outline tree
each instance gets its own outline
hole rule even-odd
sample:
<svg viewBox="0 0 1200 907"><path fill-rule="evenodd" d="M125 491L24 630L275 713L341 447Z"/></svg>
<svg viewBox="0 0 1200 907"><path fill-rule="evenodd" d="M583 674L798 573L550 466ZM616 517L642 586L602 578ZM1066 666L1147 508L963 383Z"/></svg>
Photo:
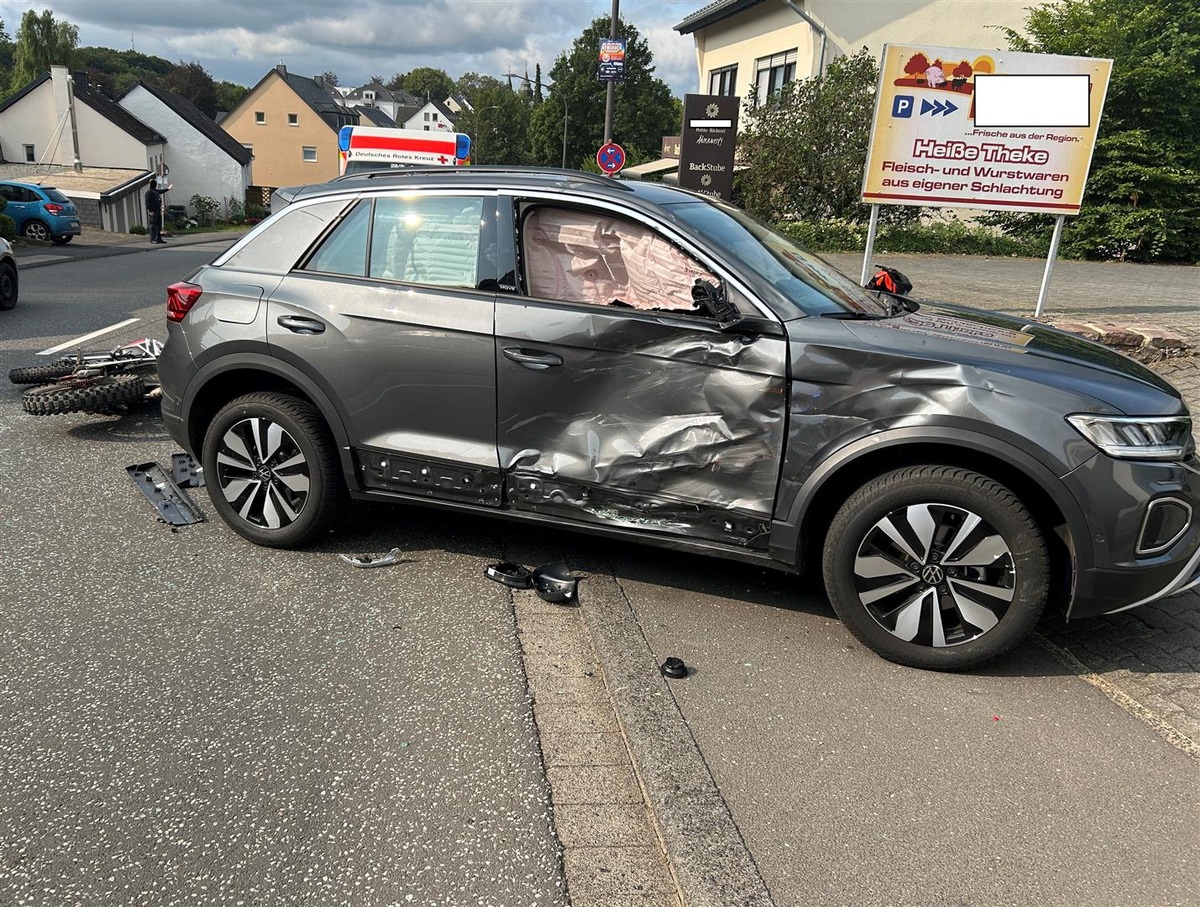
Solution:
<svg viewBox="0 0 1200 907"><path fill-rule="evenodd" d="M544 104L535 105L530 124L531 146L535 163L556 165L561 162L564 106L565 99L568 117L567 167L576 167L593 159L604 138L606 83L597 79L597 55L600 39L610 36L610 18L598 18L574 41L570 50L559 55L549 74L553 84ZM658 158L663 135L677 133L681 123L674 118L675 107L669 85L655 77L649 45L634 26L621 20L619 31L627 40L625 81L616 83L614 99L613 137L626 151L628 163L633 164Z"/></svg>
<svg viewBox="0 0 1200 907"><path fill-rule="evenodd" d="M454 82L444 70L428 67L418 67L405 74L396 74L386 87L390 90L400 88L420 99L443 101L454 91Z"/></svg>
<svg viewBox="0 0 1200 907"><path fill-rule="evenodd" d="M231 112L245 97L251 91L248 87L224 80L216 83L217 105L218 111Z"/></svg>
<svg viewBox="0 0 1200 907"><path fill-rule="evenodd" d="M470 99L474 109L460 112L454 128L471 136L473 146L472 159L475 164L497 164L522 165L529 162L528 135L532 105L518 92L511 91L501 82L494 80L496 84L478 89Z"/></svg>
<svg viewBox="0 0 1200 907"><path fill-rule="evenodd" d="M328 70L321 73L317 78L323 80L327 85L335 87L339 85L339 78L335 72Z"/></svg>
<svg viewBox="0 0 1200 907"><path fill-rule="evenodd" d="M211 75L197 61L189 63L181 63L172 70L163 83L163 87L190 101L209 117L215 118L219 105L216 85Z"/></svg>
<svg viewBox="0 0 1200 907"><path fill-rule="evenodd" d="M1030 9L1026 24L1027 38L1012 29L1005 30L1011 50L1113 58L1113 68L1088 181L1079 216L1066 218L1061 249L1064 255L1141 260L1197 261L1200 257L1200 122L1200 6L1193 0L1061 0L1051 5ZM1050 220L1040 215L998 214L986 218L1014 236L1025 237L1048 233Z"/></svg>
<svg viewBox="0 0 1200 907"><path fill-rule="evenodd" d="M746 102L743 133L738 140L738 159L749 167L735 179L735 192L743 207L768 221L845 219L854 222L866 221L870 208L861 203L860 195L878 79L878 64L865 47L855 55L835 58L828 66L824 77L794 81L760 104L754 93ZM881 217L886 221L909 220L916 215L910 207L881 206Z"/></svg>
<svg viewBox="0 0 1200 907"><path fill-rule="evenodd" d="M495 77L474 72L466 72L455 82L455 92L466 98L473 106L478 107L482 102L478 99L483 92L491 92L498 89L506 91L504 83Z"/></svg>
<svg viewBox="0 0 1200 907"><path fill-rule="evenodd" d="M57 21L49 9L40 14L28 9L23 15L16 41L12 77L12 88L19 89L55 65L71 66L78 43L78 27L66 21Z"/></svg>

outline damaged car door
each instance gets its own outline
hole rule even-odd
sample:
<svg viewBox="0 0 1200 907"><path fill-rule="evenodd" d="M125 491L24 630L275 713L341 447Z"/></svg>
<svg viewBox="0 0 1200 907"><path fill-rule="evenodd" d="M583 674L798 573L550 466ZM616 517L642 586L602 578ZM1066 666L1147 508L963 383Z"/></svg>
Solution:
<svg viewBox="0 0 1200 907"><path fill-rule="evenodd" d="M496 309L497 436L507 504L516 509L576 521L712 541L754 549L766 547L786 428L787 347L780 324L758 317L755 326L725 324L697 309L692 296L698 280L724 292L725 280L660 227L622 212L525 197L512 200L516 238L513 292L502 281ZM739 307L761 314L740 295Z"/></svg>

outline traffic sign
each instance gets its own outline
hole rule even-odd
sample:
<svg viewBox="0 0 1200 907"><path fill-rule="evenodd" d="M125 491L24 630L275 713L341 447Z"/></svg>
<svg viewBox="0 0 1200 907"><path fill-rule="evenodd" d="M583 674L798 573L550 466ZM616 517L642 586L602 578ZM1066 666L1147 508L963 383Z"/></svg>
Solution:
<svg viewBox="0 0 1200 907"><path fill-rule="evenodd" d="M601 147L596 155L597 164L604 173L610 175L617 173L625 164L626 156L622 147L616 143L610 142Z"/></svg>

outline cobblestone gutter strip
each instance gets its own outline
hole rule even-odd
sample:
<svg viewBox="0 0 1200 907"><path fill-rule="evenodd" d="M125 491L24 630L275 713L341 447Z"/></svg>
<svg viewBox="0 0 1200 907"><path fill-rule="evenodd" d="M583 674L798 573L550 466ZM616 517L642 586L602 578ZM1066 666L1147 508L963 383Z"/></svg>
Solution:
<svg viewBox="0 0 1200 907"><path fill-rule="evenodd" d="M1092 671L1069 651L1060 647L1040 634L1035 634L1034 641L1069 670L1097 689L1121 708L1145 724L1171 744L1200 762L1200 744L1169 723L1164 718L1135 699L1107 678Z"/></svg>
<svg viewBox="0 0 1200 907"><path fill-rule="evenodd" d="M563 848L563 863L572 907L680 907L679 892L656 833L627 751L581 609L548 604L529 591L512 591L517 630L552 797L555 828Z"/></svg>
<svg viewBox="0 0 1200 907"><path fill-rule="evenodd" d="M650 649L629 602L610 566L593 562L582 609L616 712L638 779L685 907L773 907L773 900L668 685L657 670L658 659Z"/></svg>

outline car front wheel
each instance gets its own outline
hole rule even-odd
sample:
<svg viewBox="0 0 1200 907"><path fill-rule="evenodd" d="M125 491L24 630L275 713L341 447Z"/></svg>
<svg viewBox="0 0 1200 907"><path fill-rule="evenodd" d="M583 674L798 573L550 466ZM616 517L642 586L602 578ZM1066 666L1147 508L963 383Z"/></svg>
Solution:
<svg viewBox="0 0 1200 907"><path fill-rule="evenodd" d="M1049 561L1045 540L1031 514L1010 490L986 476L965 469L942 466L915 466L892 472L869 481L850 496L837 513L827 533L823 564L826 588L837 615L859 640L887 659L904 665L941 670L959 670L979 665L1011 649L1032 631L1044 609L1049 587Z"/></svg>
<svg viewBox="0 0 1200 907"><path fill-rule="evenodd" d="M319 413L307 402L283 393L254 393L233 400L220 411L207 428L201 457L210 498L223 519L239 534L260 545L285 548L299 546L319 536L335 521L346 495L334 442Z"/></svg>
<svg viewBox="0 0 1200 907"><path fill-rule="evenodd" d="M18 299L18 275L15 266L8 262L0 262L0 310L10 310L16 306Z"/></svg>

